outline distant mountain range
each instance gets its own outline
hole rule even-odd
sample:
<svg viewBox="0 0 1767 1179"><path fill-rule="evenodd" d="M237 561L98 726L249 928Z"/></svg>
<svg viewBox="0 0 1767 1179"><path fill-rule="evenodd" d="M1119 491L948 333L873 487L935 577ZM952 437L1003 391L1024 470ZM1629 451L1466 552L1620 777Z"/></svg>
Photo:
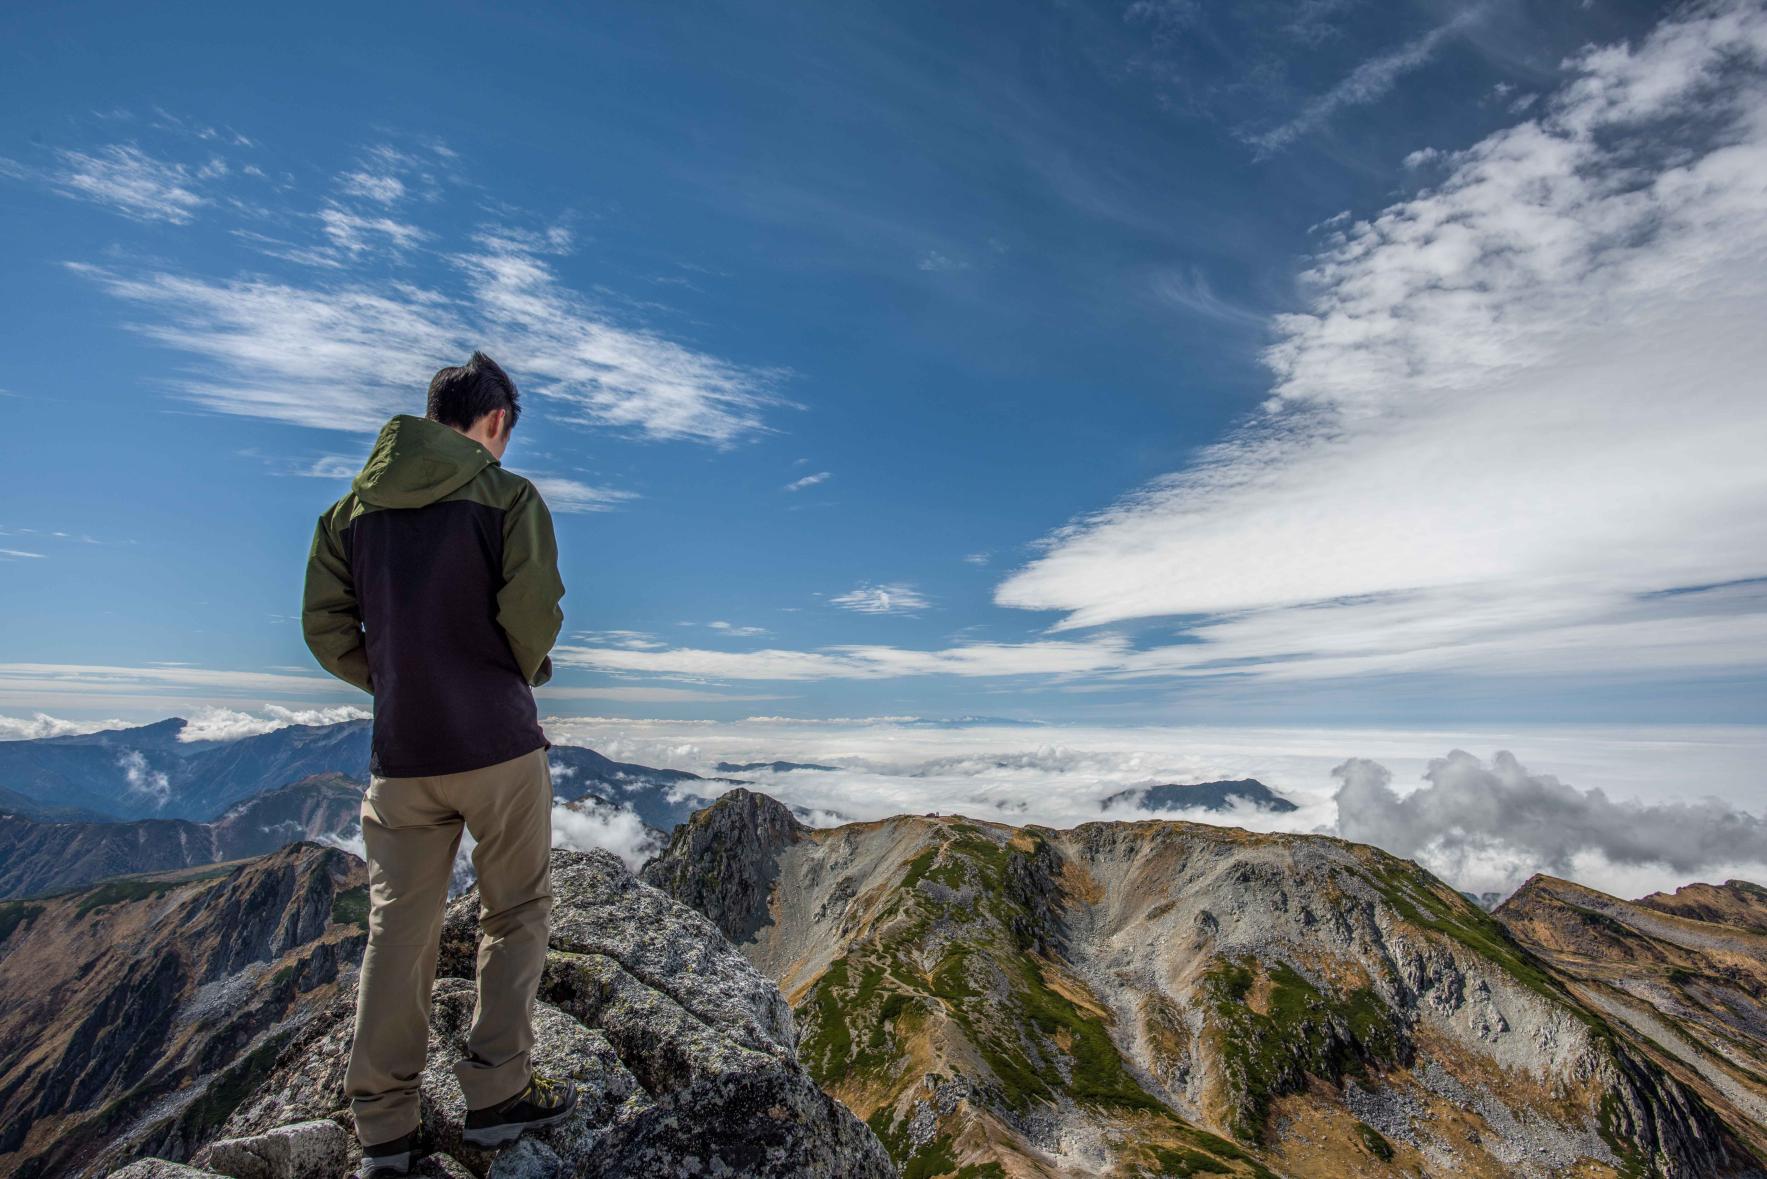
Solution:
<svg viewBox="0 0 1767 1179"><path fill-rule="evenodd" d="M360 799L368 776L370 722L353 721L323 726L292 726L227 742L182 742L183 720L175 718L153 724L76 736L0 742L0 898L53 893L119 874L160 871L257 855L302 839L350 838L358 829ZM549 753L559 802L587 801L633 812L645 826L666 834L729 784L688 772L617 762L585 747L555 746Z"/></svg>
<svg viewBox="0 0 1767 1179"><path fill-rule="evenodd" d="M0 898L63 892L99 879L134 873L157 872L258 856L295 842L348 833L358 826L363 784L334 772L251 796L212 821L167 820L44 822L0 813Z"/></svg>
<svg viewBox="0 0 1767 1179"><path fill-rule="evenodd" d="M16 800L14 812L28 818L57 819L73 807L85 817L212 820L244 798L321 774L340 773L364 781L368 764L370 722L363 720L323 726L292 725L269 733L223 742L181 740L186 721L174 718L148 725L79 735L0 742L0 787Z"/></svg>

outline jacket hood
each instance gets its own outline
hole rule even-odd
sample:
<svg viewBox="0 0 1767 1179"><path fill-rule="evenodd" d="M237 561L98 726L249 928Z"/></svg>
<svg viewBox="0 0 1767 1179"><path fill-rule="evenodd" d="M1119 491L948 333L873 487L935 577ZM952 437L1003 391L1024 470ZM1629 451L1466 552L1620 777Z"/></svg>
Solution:
<svg viewBox="0 0 1767 1179"><path fill-rule="evenodd" d="M365 465L351 485L361 501L381 508L413 508L435 503L468 483L487 467L498 462L483 446L438 421L402 414L385 424Z"/></svg>

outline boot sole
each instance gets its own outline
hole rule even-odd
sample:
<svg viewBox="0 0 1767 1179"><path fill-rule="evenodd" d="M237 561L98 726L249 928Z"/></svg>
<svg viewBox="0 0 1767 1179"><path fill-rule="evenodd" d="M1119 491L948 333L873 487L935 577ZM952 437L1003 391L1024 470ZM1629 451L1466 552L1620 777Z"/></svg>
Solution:
<svg viewBox="0 0 1767 1179"><path fill-rule="evenodd" d="M552 1116L542 1119L475 1129L466 1129L463 1135L464 1141L470 1145L487 1148L494 1148L506 1145L513 1141L526 1131L548 1127L563 1121L575 1110L575 1100L569 1107Z"/></svg>
<svg viewBox="0 0 1767 1179"><path fill-rule="evenodd" d="M364 1158L361 1168L354 1174L375 1179L384 1175L406 1176L410 1174L411 1162L411 1152L401 1155L377 1157L371 1162Z"/></svg>

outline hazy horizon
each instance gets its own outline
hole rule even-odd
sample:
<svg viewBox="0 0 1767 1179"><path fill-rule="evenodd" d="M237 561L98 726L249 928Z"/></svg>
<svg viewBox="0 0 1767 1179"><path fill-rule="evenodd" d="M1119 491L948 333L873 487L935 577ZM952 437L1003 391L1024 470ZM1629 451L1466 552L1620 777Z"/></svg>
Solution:
<svg viewBox="0 0 1767 1179"><path fill-rule="evenodd" d="M934 811L1008 823L1066 827L1093 820L1154 818L1134 798L1105 806L1108 797L1154 784L1257 778L1298 804L1295 811L1160 812L1159 816L1256 830L1335 834L1413 858L1466 891L1507 893L1539 871L1626 896L1739 877L1767 883L1767 815L1760 810L1759 766L1767 755L1767 726L1518 726L1468 729L1227 726L1085 726L901 717L822 720L758 716L734 722L547 716L544 727L554 743L589 746L613 759L719 777L718 762L797 762L835 767L830 771L744 772L756 788L806 810L817 825ZM310 711L274 707L255 709L190 708L182 740L231 741L295 724L322 724L367 717L359 708ZM644 832L624 816L572 817L560 837L578 846L606 846L634 859ZM27 739L142 723L122 719L0 718L0 739Z"/></svg>

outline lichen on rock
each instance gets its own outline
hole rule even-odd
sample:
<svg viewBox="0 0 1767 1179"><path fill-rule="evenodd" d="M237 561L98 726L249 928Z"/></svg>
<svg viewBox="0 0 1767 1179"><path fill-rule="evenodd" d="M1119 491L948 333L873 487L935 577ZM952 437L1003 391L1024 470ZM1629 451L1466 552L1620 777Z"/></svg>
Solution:
<svg viewBox="0 0 1767 1179"><path fill-rule="evenodd" d="M581 1099L571 1117L495 1154L466 1146L462 1136L466 1107L451 1065L462 1053L476 995L471 975L477 932L477 892L459 897L445 916L440 976L432 993L430 1058L423 1076L422 1174L530 1179L553 1175L674 1177L727 1175L800 1179L835 1174L861 1179L886 1179L896 1173L876 1137L841 1104L823 1093L795 1057L797 1031L789 1006L705 918L639 881L609 852L552 852L555 902L548 959L534 1016L536 1068L576 1079ZM321 1118L341 1134L352 1127L341 1084L352 1035L352 987L298 1034L270 1077L238 1107L216 1140L195 1154L197 1164L243 1179L333 1179L336 1170L242 1171L239 1161L300 1129L316 1140L337 1140L310 1123ZM132 1179L150 1179L161 1172L132 1172Z"/></svg>

